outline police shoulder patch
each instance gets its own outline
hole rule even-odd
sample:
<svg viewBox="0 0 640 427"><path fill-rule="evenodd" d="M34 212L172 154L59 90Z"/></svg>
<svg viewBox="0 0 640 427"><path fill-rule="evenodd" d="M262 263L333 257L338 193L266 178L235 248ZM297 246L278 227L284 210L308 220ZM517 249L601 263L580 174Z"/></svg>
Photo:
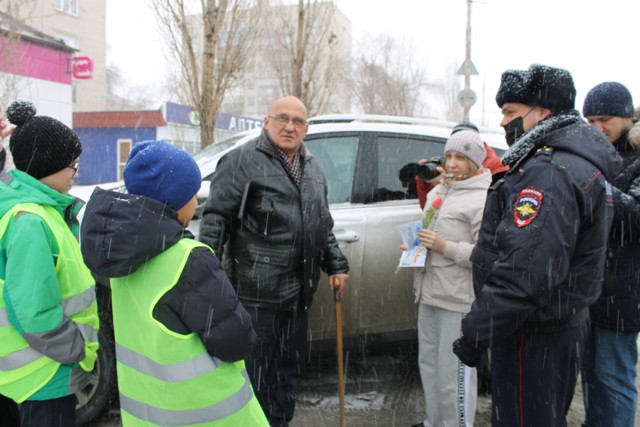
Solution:
<svg viewBox="0 0 640 427"><path fill-rule="evenodd" d="M543 194L540 190L533 188L524 188L519 194L515 203L514 210L514 218L515 224L519 227L524 227L530 224L538 214L542 205Z"/></svg>

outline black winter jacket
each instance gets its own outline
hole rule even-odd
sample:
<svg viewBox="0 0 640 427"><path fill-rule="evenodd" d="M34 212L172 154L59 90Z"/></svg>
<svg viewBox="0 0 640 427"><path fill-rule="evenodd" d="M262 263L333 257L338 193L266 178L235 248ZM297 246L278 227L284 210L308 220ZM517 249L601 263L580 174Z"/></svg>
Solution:
<svg viewBox="0 0 640 427"><path fill-rule="evenodd" d="M333 223L327 200L327 184L323 172L311 154L302 145L303 169L301 188L297 186L282 165L275 147L264 130L258 138L227 154L220 160L203 213L199 236L202 241L215 249L218 256L225 259L225 269L235 287L241 301L246 306L283 310L296 310L301 291L305 308L310 307L317 287L321 269L328 274L348 273L348 263L338 246L337 240L332 232Z"/></svg>
<svg viewBox="0 0 640 427"><path fill-rule="evenodd" d="M621 171L612 181L614 193L614 219L609 239L604 288L601 296L591 308L591 316L593 323L601 327L622 332L640 332L640 124L636 124L634 128L613 144L623 159L623 165Z"/></svg>
<svg viewBox="0 0 640 427"><path fill-rule="evenodd" d="M100 277L121 277L137 270L149 260L185 237L194 238L177 220L177 213L159 202L148 198L118 193L97 188L87 204L81 228L81 249L86 265ZM235 361L245 359L253 349L257 336L252 326L251 318L239 301L231 284L215 255L208 248L197 248L191 252L180 276L174 287L161 298L153 309L153 316L169 329L180 334L197 333L210 354L224 361Z"/></svg>
<svg viewBox="0 0 640 427"><path fill-rule="evenodd" d="M607 180L616 174L619 158L609 141L598 131L584 122L576 110L559 115L553 115L536 125L509 149L502 160L511 167L505 176L490 188L478 241L472 257L476 295L471 311L462 322L463 335L470 341L486 347L492 339L510 335L519 330L540 330L580 322L588 317L587 307L597 299L602 289L606 245L613 213L611 187Z"/></svg>

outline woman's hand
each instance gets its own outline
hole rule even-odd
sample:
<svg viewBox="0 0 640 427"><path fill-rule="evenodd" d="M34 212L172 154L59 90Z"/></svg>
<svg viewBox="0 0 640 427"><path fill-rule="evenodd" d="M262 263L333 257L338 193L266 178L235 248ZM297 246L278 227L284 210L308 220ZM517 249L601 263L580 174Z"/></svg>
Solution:
<svg viewBox="0 0 640 427"><path fill-rule="evenodd" d="M435 177L429 180L422 180L425 182L432 187L433 187L440 183L444 178L445 171L443 167L442 166L438 166L437 165L436 170L439 174ZM420 159L418 162L419 165L423 165L427 163L429 161L426 159Z"/></svg>
<svg viewBox="0 0 640 427"><path fill-rule="evenodd" d="M429 249L442 254L445 250L446 246L446 240L439 236L435 231L427 229L423 229L419 231L418 236L419 239L422 244Z"/></svg>

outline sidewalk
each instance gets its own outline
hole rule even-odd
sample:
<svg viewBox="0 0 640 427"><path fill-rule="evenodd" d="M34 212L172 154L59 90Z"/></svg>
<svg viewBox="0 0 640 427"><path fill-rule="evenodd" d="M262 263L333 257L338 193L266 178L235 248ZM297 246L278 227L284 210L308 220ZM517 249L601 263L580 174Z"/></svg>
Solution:
<svg viewBox="0 0 640 427"><path fill-rule="evenodd" d="M420 421L424 415L424 399L417 366L416 355L407 353L398 355L387 355L367 357L353 357L350 361L347 353L345 364L346 391L345 398L345 427L408 427ZM290 423L290 427L327 427L340 425L339 402L337 390L337 376L334 358L328 355L317 363L313 363L301 385L294 420ZM584 417L581 386L578 382L568 417L568 427L580 427ZM491 423L491 396L479 395L474 427L489 427ZM121 427L119 412L115 409L95 427ZM640 413L637 413L635 425L640 427ZM640 390L640 376L636 382ZM640 361L637 368L640 372Z"/></svg>

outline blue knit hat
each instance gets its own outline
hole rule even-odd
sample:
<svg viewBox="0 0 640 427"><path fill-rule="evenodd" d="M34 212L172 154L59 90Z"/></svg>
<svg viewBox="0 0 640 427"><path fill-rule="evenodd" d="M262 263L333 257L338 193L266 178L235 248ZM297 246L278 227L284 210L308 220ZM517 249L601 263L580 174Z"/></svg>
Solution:
<svg viewBox="0 0 640 427"><path fill-rule="evenodd" d="M133 147L126 164L123 175L126 188L130 194L148 197L164 203L176 212L189 202L201 187L201 174L197 164L191 156L180 148L165 142L152 140L140 142Z"/></svg>
<svg viewBox="0 0 640 427"><path fill-rule="evenodd" d="M631 94L625 86L617 82L605 82L596 86L589 91L585 99L583 106L583 116L586 117L598 115L622 117L634 117L634 108Z"/></svg>

